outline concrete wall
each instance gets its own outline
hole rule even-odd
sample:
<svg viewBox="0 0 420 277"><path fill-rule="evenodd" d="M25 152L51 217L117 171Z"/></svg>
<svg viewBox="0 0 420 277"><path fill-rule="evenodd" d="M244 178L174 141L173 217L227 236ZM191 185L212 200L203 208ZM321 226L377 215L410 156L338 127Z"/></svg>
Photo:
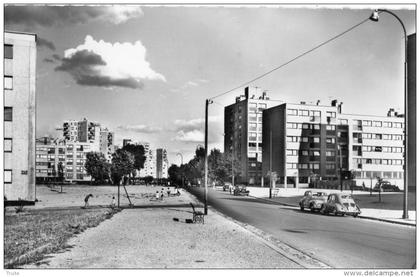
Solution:
<svg viewBox="0 0 420 277"><path fill-rule="evenodd" d="M36 35L28 34L11 33L5 32L5 44L13 45L13 59L5 59L5 75L13 76L13 90L4 90L4 106L13 107L13 120L4 124L4 138L12 138L12 153L5 153L4 160L4 170L12 169L12 183L4 183L4 193L7 200L12 201L24 200L25 201L35 201L35 136L36 108L35 104L36 58Z"/></svg>

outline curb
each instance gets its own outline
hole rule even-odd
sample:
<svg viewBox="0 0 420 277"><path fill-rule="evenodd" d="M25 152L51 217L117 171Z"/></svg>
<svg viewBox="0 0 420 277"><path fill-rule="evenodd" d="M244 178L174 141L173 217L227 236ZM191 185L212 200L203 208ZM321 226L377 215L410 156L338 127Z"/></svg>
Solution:
<svg viewBox="0 0 420 277"><path fill-rule="evenodd" d="M416 223L413 223L396 221L388 219L376 218L377 217L365 216L359 215L358 218L366 219L390 223L403 225L407 226L416 227ZM282 206L295 207L300 207L297 205L290 204L286 203L283 203L271 200L265 198L261 198L253 196L249 196L252 197L254 197L253 198L277 204Z"/></svg>

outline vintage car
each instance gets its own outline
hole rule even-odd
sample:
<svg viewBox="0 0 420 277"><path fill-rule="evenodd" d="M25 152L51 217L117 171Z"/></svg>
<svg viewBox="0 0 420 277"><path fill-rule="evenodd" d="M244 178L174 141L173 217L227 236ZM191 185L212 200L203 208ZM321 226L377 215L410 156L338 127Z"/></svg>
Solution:
<svg viewBox="0 0 420 277"><path fill-rule="evenodd" d="M357 217L361 213L360 209L350 194L342 193L331 193L328 197L326 202L322 206L320 212L323 214L329 214L331 213L335 215L351 215Z"/></svg>
<svg viewBox="0 0 420 277"><path fill-rule="evenodd" d="M299 202L300 209L303 211L306 208L311 210L312 212L320 210L323 203L325 203L327 199L327 193L323 192L319 192L307 191L304 194L304 196Z"/></svg>
<svg viewBox="0 0 420 277"><path fill-rule="evenodd" d="M233 194L236 196L242 195L249 196L249 190L246 189L246 186L242 185L236 185L233 191Z"/></svg>
<svg viewBox="0 0 420 277"><path fill-rule="evenodd" d="M382 192L399 192L400 190L398 186L394 185L393 185L388 181L380 181L382 182L377 182L373 189L373 191L378 192L379 190Z"/></svg>

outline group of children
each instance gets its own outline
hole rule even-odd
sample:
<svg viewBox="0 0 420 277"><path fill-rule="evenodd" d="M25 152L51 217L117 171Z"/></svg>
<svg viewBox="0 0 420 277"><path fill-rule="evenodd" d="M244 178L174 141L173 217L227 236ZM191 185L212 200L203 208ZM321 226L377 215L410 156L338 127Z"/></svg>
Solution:
<svg viewBox="0 0 420 277"><path fill-rule="evenodd" d="M155 194L156 200L163 200L164 196L164 188L162 188L160 192L158 191L156 191L156 196ZM85 198L84 200L85 204L83 208L88 208L89 206L89 199L94 196L92 194L88 194ZM115 196L113 196L112 199L110 206L111 208L115 208L116 204ZM177 186L175 189L176 190L175 195L179 196L181 194ZM167 189L167 197L170 197L171 193L171 191L169 187Z"/></svg>
<svg viewBox="0 0 420 277"><path fill-rule="evenodd" d="M158 191L156 191L156 195L155 196L156 200L163 200L164 196L164 188L162 188L160 192ZM167 189L167 197L170 197L171 193L169 186ZM178 197L180 194L178 187L176 187L176 193L175 193Z"/></svg>

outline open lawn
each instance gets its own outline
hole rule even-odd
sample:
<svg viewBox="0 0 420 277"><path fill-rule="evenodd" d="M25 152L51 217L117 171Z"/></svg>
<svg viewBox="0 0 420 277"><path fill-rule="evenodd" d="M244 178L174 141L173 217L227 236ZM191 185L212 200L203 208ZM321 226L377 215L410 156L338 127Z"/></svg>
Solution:
<svg viewBox="0 0 420 277"><path fill-rule="evenodd" d="M7 212L4 219L4 258L5 268L16 268L22 264L39 261L44 255L61 250L63 250L67 247L66 242L69 238L83 231L88 228L97 226L100 222L111 217L117 211L106 208L94 208L82 209L79 207L69 208L43 209L39 210L33 209L24 209L21 213Z"/></svg>

